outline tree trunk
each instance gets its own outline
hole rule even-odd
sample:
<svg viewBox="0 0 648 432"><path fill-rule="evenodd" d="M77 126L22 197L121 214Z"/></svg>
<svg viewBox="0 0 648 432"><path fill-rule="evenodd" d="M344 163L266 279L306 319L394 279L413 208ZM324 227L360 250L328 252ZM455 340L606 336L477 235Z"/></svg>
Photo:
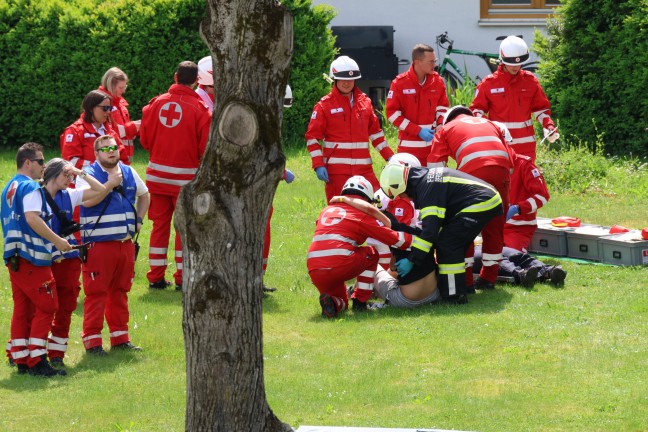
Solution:
<svg viewBox="0 0 648 432"><path fill-rule="evenodd" d="M183 240L183 281L184 293L183 316L187 370L186 431L292 431L291 427L281 422L272 412L265 397L262 342L262 258L264 231L274 193L283 173L285 158L281 150L281 130L282 104L292 52L292 16L275 0L207 0L206 16L201 25L201 31L214 59L215 105L209 143L196 178L182 189L177 202L175 225Z"/></svg>

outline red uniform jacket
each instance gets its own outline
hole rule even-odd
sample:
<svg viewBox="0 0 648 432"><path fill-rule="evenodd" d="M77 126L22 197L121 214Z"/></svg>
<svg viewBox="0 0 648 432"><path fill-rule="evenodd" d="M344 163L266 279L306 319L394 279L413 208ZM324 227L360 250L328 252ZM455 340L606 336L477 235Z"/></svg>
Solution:
<svg viewBox="0 0 648 432"><path fill-rule="evenodd" d="M190 87L175 84L170 87L168 92L153 99L143 109L140 130L140 140L143 148L150 152L150 160L146 172L146 183L151 193L177 196L181 187L189 182L194 178L205 150L211 122L211 114L200 98Z"/></svg>
<svg viewBox="0 0 648 432"><path fill-rule="evenodd" d="M386 102L386 114L390 122L399 129L399 143L398 152L404 152L412 154L421 161L425 161L430 149L430 143L421 140L418 135L422 128L429 128L434 130L443 123L443 119L448 108L449 103L444 82L437 72L427 75L424 83L421 87L412 65L409 70L399 75L392 81Z"/></svg>
<svg viewBox="0 0 648 432"><path fill-rule="evenodd" d="M329 174L345 175L349 177L353 175L362 175L369 172L373 174L372 161L369 151L368 141L372 140L372 144L385 160L389 159L393 154L386 141L379 122L373 110L371 100L355 86L353 93L354 103L352 108L348 98L340 94L335 85L331 92L325 96L315 105L305 137L307 141L307 147L312 159L312 169L325 166ZM320 144L320 140L324 141L323 149Z"/></svg>
<svg viewBox="0 0 648 432"><path fill-rule="evenodd" d="M535 133L531 117L532 116L546 128L554 125L551 117L550 103L535 76L527 71L521 70L515 75L503 71L501 64L496 72L487 76L477 87L474 99L470 107L477 117L487 115L490 120L499 121L507 126L513 139L512 146L516 153L528 156L535 160L536 154L536 144Z"/></svg>
<svg viewBox="0 0 648 432"><path fill-rule="evenodd" d="M499 127L486 119L473 117L466 115L459 115L456 119L440 128L435 135L430 153L427 160L428 169L447 165L448 157L454 158L457 163L457 169L470 174L476 170L485 166L500 166L509 169L513 168L514 153L506 143L503 132Z"/></svg>
<svg viewBox="0 0 648 432"><path fill-rule="evenodd" d="M92 124L84 122L82 114L81 118L66 128L60 137L60 146L62 158L69 161L76 167L80 169L90 165L95 161L94 142L100 135ZM117 132L113 129L109 123L104 123L106 134L114 137L119 147L120 159L124 164L129 164L129 155L122 143Z"/></svg>
<svg viewBox="0 0 648 432"><path fill-rule="evenodd" d="M334 268L338 266L370 237L391 247L401 249L407 249L411 244L413 238L410 234L394 231L386 227L374 218L361 211L343 203L339 203L325 208L321 213L316 223L315 233L307 257L307 266L309 271L316 269Z"/></svg>
<svg viewBox="0 0 648 432"><path fill-rule="evenodd" d="M548 202L550 195L543 177L539 170L528 156L516 155L513 176L512 174L509 200L511 205L518 205L520 209L519 214L507 221L504 228L504 240L505 246L526 251L531 238L537 227L536 215L538 209Z"/></svg>
<svg viewBox="0 0 648 432"><path fill-rule="evenodd" d="M131 162L134 154L134 140L138 133L136 124L130 120L130 116L127 108L129 104L123 97L118 97L113 95L100 85L99 90L109 95L112 99L113 109L111 113L111 125L113 129L117 131L120 137L129 157L129 163Z"/></svg>

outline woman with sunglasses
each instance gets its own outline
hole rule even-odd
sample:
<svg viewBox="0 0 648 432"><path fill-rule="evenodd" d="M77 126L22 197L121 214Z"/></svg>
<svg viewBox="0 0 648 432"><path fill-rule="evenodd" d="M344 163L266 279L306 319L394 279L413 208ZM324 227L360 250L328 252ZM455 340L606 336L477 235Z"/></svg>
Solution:
<svg viewBox="0 0 648 432"><path fill-rule="evenodd" d="M119 67L112 67L104 73L99 90L111 96L113 108L111 118L111 125L118 133L124 146L129 159L129 163L131 162L134 154L134 138L139 135L140 120L135 121L131 121L128 109L128 102L122 97L128 87L128 77Z"/></svg>
<svg viewBox="0 0 648 432"><path fill-rule="evenodd" d="M94 142L98 137L105 135L114 136L120 151L120 159L124 164L129 164L129 155L121 142L119 134L111 125L111 113L113 109L112 99L108 94L98 90L92 90L83 98L81 117L66 129L60 137L60 145L62 158L70 162L77 168L82 169L95 161Z"/></svg>
<svg viewBox="0 0 648 432"><path fill-rule="evenodd" d="M47 198L48 206L53 216L51 220L51 228L58 235L66 239L74 247L70 251L62 252L52 247L52 272L55 280L56 292L58 299L58 309L55 313L48 341L48 356L52 366L60 368L65 367L63 360L68 344L68 339L72 313L76 310L80 286L81 263L78 244L74 234L80 227L72 221L72 212L84 201L95 198L101 199L110 191L121 183L121 175L109 175L107 184L102 184L93 177L70 163L60 158L54 158L48 162L44 170L43 179L41 183ZM89 187L78 189L67 188L69 184L74 182L76 176L83 178Z"/></svg>

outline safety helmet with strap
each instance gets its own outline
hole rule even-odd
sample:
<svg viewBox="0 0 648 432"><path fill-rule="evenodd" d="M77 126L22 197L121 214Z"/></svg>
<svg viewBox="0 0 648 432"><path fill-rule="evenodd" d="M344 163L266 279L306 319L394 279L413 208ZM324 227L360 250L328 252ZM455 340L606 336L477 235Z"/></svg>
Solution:
<svg viewBox="0 0 648 432"><path fill-rule="evenodd" d="M406 191L407 184L407 180L410 168L409 166L399 163L391 163L391 162L386 165L381 174L380 181L381 188L389 198L393 198Z"/></svg>
<svg viewBox="0 0 648 432"><path fill-rule="evenodd" d="M283 106L287 108L291 107L293 103L293 97L291 87L288 85L286 85L286 88L284 97Z"/></svg>
<svg viewBox="0 0 648 432"><path fill-rule="evenodd" d="M462 105L457 105L448 110L444 118L443 125L444 125L450 122L460 115L463 114L473 116L472 111L468 108Z"/></svg>
<svg viewBox="0 0 648 432"><path fill-rule="evenodd" d="M512 35L503 40L500 45L500 59L503 64L511 66L516 66L524 64L529 58L529 52L528 47L524 40L517 36Z"/></svg>
<svg viewBox="0 0 648 432"><path fill-rule="evenodd" d="M354 60L347 56L340 56L334 60L331 64L329 77L334 80L356 80L362 77L361 76L360 69L358 65Z"/></svg>
<svg viewBox="0 0 648 432"><path fill-rule="evenodd" d="M373 201L374 194L373 187L369 181L365 177L357 175L349 178L345 183L340 194L345 195L350 194L363 196L369 202Z"/></svg>
<svg viewBox="0 0 648 432"><path fill-rule="evenodd" d="M399 163L413 167L421 167L421 164L418 158L411 154L407 153L403 153L399 152L390 158L390 163Z"/></svg>
<svg viewBox="0 0 648 432"><path fill-rule="evenodd" d="M213 77L212 56L206 56L201 59L198 63L198 84L209 86L213 86L214 84Z"/></svg>

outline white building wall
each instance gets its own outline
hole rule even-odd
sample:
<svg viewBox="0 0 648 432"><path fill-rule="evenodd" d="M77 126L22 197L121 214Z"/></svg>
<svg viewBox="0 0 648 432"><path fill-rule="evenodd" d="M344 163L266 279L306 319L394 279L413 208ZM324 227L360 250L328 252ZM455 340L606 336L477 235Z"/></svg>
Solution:
<svg viewBox="0 0 648 432"><path fill-rule="evenodd" d="M463 50L497 52L500 42L495 40L497 36L514 34L522 36L528 44L532 43L535 28L545 31L544 20L520 20L514 23L506 22L480 21L480 0L313 0L313 4L329 4L337 10L337 16L331 21L331 26L393 26L395 30L394 37L394 53L400 59L411 60L411 50L416 43L425 43L436 48L436 36L447 30L450 38L454 40L454 48ZM451 57L462 69L465 62L470 75L483 77L490 72L483 60L474 57L455 55ZM410 66L399 66L399 73L405 70ZM439 55L439 64L442 60L443 49ZM531 61L536 57L531 53Z"/></svg>

